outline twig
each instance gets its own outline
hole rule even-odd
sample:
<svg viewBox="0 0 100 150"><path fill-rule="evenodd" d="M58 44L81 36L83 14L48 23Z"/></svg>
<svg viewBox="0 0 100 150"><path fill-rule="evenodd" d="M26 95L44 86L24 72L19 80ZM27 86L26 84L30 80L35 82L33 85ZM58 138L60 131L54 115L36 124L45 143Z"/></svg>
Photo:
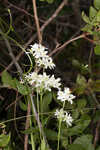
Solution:
<svg viewBox="0 0 100 150"><path fill-rule="evenodd" d="M24 9L17 6L16 6L10 2L6 1L8 2L4 2L6 3L10 5L10 6L7 7L12 7L20 11L21 12L22 12L27 15L33 18L34 16L28 12ZM45 22L41 19L38 19L42 22Z"/></svg>
<svg viewBox="0 0 100 150"><path fill-rule="evenodd" d="M5 36L6 35L2 32L1 28L0 31L2 35L8 49L9 53L9 54L11 57L13 61L13 62L15 65L20 74L21 76L22 74L22 70L15 57L12 51L12 49L8 40Z"/></svg>
<svg viewBox="0 0 100 150"><path fill-rule="evenodd" d="M96 127L96 131L94 139L94 149L96 146L97 141L98 143L99 135L99 130L100 126L100 122L99 120Z"/></svg>
<svg viewBox="0 0 100 150"><path fill-rule="evenodd" d="M10 104L5 108L6 111L11 107L23 97L21 95L20 97L16 97L18 98Z"/></svg>
<svg viewBox="0 0 100 150"><path fill-rule="evenodd" d="M30 98L32 106L32 109L36 120L40 131L40 133L43 137L45 141L45 144L46 142L48 149L49 147L49 146L46 138L43 130L42 125L40 121L39 116L36 110L33 98L32 94L30 94ZM50 150L50 149L49 148L49 150Z"/></svg>
<svg viewBox="0 0 100 150"><path fill-rule="evenodd" d="M36 26L37 30L37 32L40 45L42 41L41 31L40 33L40 28L39 21L37 13L36 0L32 0L33 4L33 8L35 21Z"/></svg>
<svg viewBox="0 0 100 150"><path fill-rule="evenodd" d="M43 31L46 26L50 24L50 23L58 14L67 2L67 0L64 0L56 10L52 16L50 18L52 19L49 19L44 23L40 29L41 33ZM23 47L26 49L28 45L30 45L32 41L36 38L37 34L35 34L35 35L31 37L28 41ZM5 68L4 72L5 71L9 70L12 66L14 62L13 61ZM18 55L16 58L17 62L20 58L24 53L23 51L19 54ZM0 73L0 75L1 75L1 74Z"/></svg>
<svg viewBox="0 0 100 150"><path fill-rule="evenodd" d="M0 98L3 102L4 98L4 97L0 95Z"/></svg>
<svg viewBox="0 0 100 150"><path fill-rule="evenodd" d="M18 136L22 143L23 143L23 140L19 133L18 128L17 130L16 119L16 102L15 102L14 111L14 123L15 129L18 135ZM16 91L16 100L14 100L17 101L18 93L18 91Z"/></svg>
<svg viewBox="0 0 100 150"><path fill-rule="evenodd" d="M89 58L89 70L92 75L92 69L91 60L93 52L93 46L90 51Z"/></svg>
<svg viewBox="0 0 100 150"><path fill-rule="evenodd" d="M64 44L57 48L52 51L49 55L50 56L51 56L57 52L59 51L60 53L61 51L62 50L70 43L77 40L85 37L87 35L83 34L81 35L76 37L65 42Z"/></svg>
<svg viewBox="0 0 100 150"><path fill-rule="evenodd" d="M12 7L22 12L27 15L32 17L33 19L34 16L27 12L25 9L18 7L7 1L6 3L7 3Z"/></svg>
<svg viewBox="0 0 100 150"><path fill-rule="evenodd" d="M41 30L42 32L49 23L50 25L50 23L53 19L57 17L58 14L62 9L65 5L65 3L66 5L68 1L67 0L63 0L59 7L58 7L52 16L45 22L41 28Z"/></svg>

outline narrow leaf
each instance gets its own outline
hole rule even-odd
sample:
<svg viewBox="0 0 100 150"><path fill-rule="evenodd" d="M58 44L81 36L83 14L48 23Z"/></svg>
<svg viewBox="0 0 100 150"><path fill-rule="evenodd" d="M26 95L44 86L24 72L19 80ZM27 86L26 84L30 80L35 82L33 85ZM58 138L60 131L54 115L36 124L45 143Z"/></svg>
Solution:
<svg viewBox="0 0 100 150"><path fill-rule="evenodd" d="M89 16L88 18L84 12L82 12L82 17L85 22L89 24L90 24L90 23Z"/></svg>

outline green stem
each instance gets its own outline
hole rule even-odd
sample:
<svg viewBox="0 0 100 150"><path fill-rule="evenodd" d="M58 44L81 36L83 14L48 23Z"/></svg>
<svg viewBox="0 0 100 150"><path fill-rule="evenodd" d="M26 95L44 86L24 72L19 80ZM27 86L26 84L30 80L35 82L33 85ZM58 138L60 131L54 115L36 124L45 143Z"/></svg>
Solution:
<svg viewBox="0 0 100 150"><path fill-rule="evenodd" d="M65 106L65 100L63 103L63 110Z"/></svg>
<svg viewBox="0 0 100 150"><path fill-rule="evenodd" d="M61 126L62 118L60 118L59 121L59 126L58 137L58 141L57 150L59 150L60 137Z"/></svg>
<svg viewBox="0 0 100 150"><path fill-rule="evenodd" d="M39 117L40 112L39 105L39 100L38 89L37 91L37 109L38 119ZM41 132L39 127L40 138L42 141L42 137Z"/></svg>
<svg viewBox="0 0 100 150"><path fill-rule="evenodd" d="M41 107L40 105L41 109L41 122L43 123L43 116L42 115L43 111L43 107L42 102L43 94L41 92L40 97L40 103ZM44 124L42 124L42 125L43 125Z"/></svg>
<svg viewBox="0 0 100 150"><path fill-rule="evenodd" d="M37 91L37 112L39 116L39 100L38 89Z"/></svg>
<svg viewBox="0 0 100 150"><path fill-rule="evenodd" d="M59 150L60 137L61 128L62 118L60 118L59 121L59 126L58 137L58 141L57 150ZM63 110L65 106L65 100L63 104Z"/></svg>

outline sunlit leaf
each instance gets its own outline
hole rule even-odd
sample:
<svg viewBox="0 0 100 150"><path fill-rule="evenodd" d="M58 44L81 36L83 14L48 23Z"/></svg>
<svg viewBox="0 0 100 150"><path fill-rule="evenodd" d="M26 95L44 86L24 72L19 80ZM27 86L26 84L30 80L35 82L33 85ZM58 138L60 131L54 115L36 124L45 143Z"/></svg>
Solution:
<svg viewBox="0 0 100 150"><path fill-rule="evenodd" d="M5 134L1 134L0 137L0 147L3 147L7 146L10 140L10 135L11 137L10 133L6 135Z"/></svg>
<svg viewBox="0 0 100 150"><path fill-rule="evenodd" d="M94 0L94 5L96 9L100 9L100 0Z"/></svg>
<svg viewBox="0 0 100 150"><path fill-rule="evenodd" d="M95 18L93 17L96 17L97 12L95 8L91 6L89 10L89 16L91 21L93 21L91 20Z"/></svg>
<svg viewBox="0 0 100 150"><path fill-rule="evenodd" d="M19 103L20 108L24 111L28 110L27 109L27 105L21 101Z"/></svg>
<svg viewBox="0 0 100 150"><path fill-rule="evenodd" d="M11 76L8 72L4 71L2 74L1 80L2 80L4 86L10 86L12 88L16 88L16 84Z"/></svg>
<svg viewBox="0 0 100 150"><path fill-rule="evenodd" d="M97 16L97 22L100 22L100 11L98 11L96 18Z"/></svg>
<svg viewBox="0 0 100 150"><path fill-rule="evenodd" d="M86 23L90 24L90 23L89 16L88 18L84 12L82 12L82 18Z"/></svg>
<svg viewBox="0 0 100 150"><path fill-rule="evenodd" d="M96 48L95 46L94 51L96 55L100 55L100 45L96 45Z"/></svg>

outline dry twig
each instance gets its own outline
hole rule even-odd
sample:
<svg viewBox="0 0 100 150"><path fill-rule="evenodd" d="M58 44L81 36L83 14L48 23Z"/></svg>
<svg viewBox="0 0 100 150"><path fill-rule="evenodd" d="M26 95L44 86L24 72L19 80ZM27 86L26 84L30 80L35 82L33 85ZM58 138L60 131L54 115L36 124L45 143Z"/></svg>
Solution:
<svg viewBox="0 0 100 150"><path fill-rule="evenodd" d="M97 143L99 139L99 131L100 125L100 121L98 121L96 129L96 131L94 139L94 148L95 148Z"/></svg>
<svg viewBox="0 0 100 150"><path fill-rule="evenodd" d="M42 37L40 29L39 21L37 13L36 0L32 0L33 4L34 15L36 27L37 29L38 38L40 45L42 41Z"/></svg>
<svg viewBox="0 0 100 150"><path fill-rule="evenodd" d="M50 24L52 21L53 20L57 17L58 14L62 9L65 5L65 3L66 5L68 1L67 0L63 0L61 4L59 6L51 17L42 25L41 30L42 32L44 30L46 26Z"/></svg>
<svg viewBox="0 0 100 150"><path fill-rule="evenodd" d="M60 5L49 19L44 23L40 29L39 33L41 31L42 32L45 28L46 26L50 24L53 20L54 19L55 19L60 11L61 11L65 4L67 4L67 0L64 0ZM28 46L28 44L29 46L36 37L37 35L36 33L35 35L31 37L28 41L23 47L26 49ZM12 66L14 62L13 61L5 68L4 72L5 71L9 70ZM24 53L24 50L23 52L22 50L16 58L17 62ZM0 76L2 74L1 72Z"/></svg>

